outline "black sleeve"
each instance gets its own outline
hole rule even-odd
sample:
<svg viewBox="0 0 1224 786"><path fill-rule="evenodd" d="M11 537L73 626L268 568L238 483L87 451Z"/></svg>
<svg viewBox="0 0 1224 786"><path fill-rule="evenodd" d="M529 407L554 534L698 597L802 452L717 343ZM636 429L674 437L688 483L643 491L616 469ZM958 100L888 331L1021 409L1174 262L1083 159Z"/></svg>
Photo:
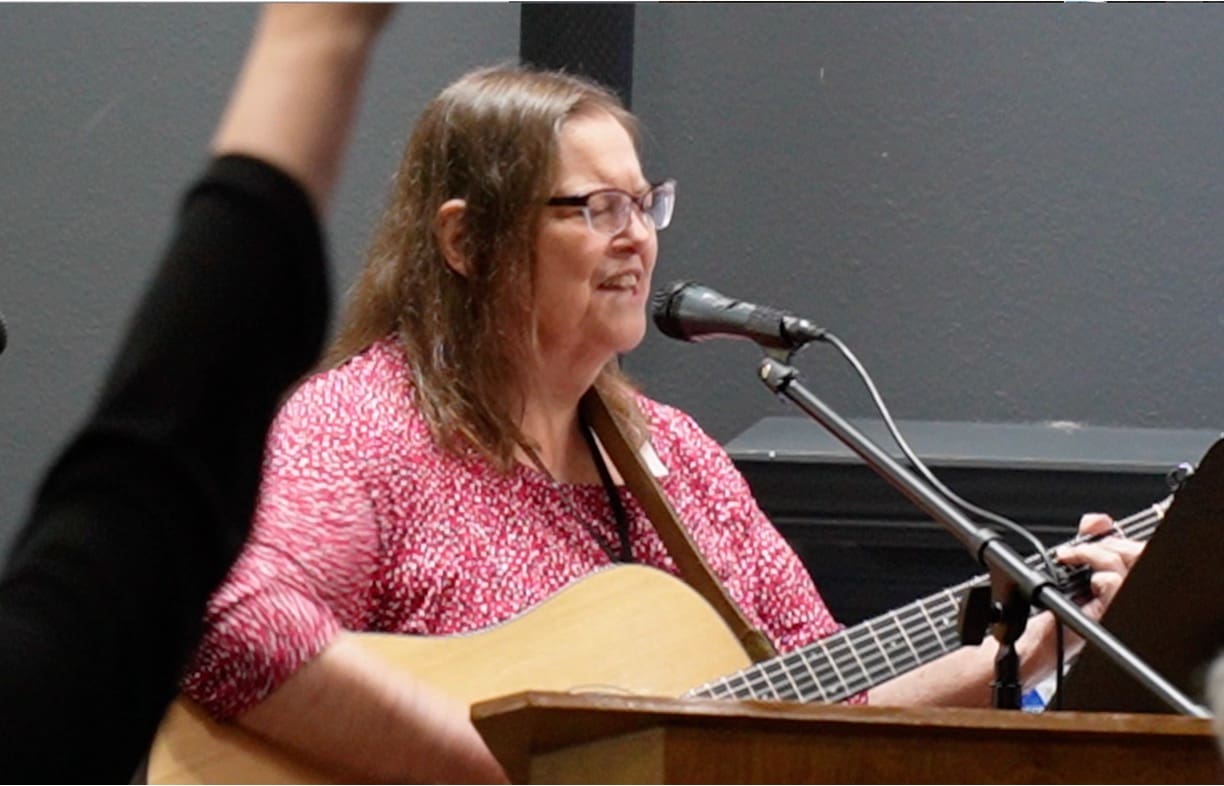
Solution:
<svg viewBox="0 0 1224 786"><path fill-rule="evenodd" d="M214 160L183 201L173 237L156 276L133 319L93 415L48 472L0 582L0 770L8 781L125 782L131 778L176 687L180 669L198 639L206 598L224 576L246 536L258 486L265 434L283 391L315 361L327 326L328 292L323 237L311 204L299 185L280 171L251 157L229 156Z"/></svg>

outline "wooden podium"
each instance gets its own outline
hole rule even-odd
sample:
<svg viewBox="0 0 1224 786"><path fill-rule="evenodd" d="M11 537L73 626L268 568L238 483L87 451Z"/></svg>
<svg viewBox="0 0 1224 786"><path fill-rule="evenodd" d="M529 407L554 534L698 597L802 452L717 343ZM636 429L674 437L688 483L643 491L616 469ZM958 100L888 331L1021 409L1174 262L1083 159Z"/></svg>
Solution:
<svg viewBox="0 0 1224 786"><path fill-rule="evenodd" d="M1224 783L1224 766L1209 721L1181 716L1070 712L1035 714L994 710L884 708L759 702L702 701L595 694L526 692L478 703L471 710L474 722L513 780L520 783L1061 783Z"/></svg>

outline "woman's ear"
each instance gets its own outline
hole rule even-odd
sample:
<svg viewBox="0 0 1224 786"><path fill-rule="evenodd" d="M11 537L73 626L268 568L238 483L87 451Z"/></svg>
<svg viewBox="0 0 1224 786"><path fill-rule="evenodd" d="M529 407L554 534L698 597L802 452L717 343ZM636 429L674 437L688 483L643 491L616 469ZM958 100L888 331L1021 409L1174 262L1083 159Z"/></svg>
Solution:
<svg viewBox="0 0 1224 786"><path fill-rule="evenodd" d="M449 199L439 207L435 220L435 229L440 250L449 266L457 273L466 278L470 273L470 265L464 247L466 201L460 199Z"/></svg>

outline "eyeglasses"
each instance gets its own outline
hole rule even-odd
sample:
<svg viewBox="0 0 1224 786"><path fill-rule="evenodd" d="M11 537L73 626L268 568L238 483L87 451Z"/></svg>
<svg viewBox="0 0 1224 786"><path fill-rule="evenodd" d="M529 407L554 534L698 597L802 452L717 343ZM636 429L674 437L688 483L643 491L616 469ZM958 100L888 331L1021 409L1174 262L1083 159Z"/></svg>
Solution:
<svg viewBox="0 0 1224 786"><path fill-rule="evenodd" d="M552 206L580 207L591 231L613 236L620 234L630 223L632 206L636 206L640 214L652 224L656 230L664 230L670 223L675 203L675 180L669 179L660 183L652 185L648 191L640 196L635 196L623 190L614 188L600 189L580 196L559 196L550 198L545 204Z"/></svg>

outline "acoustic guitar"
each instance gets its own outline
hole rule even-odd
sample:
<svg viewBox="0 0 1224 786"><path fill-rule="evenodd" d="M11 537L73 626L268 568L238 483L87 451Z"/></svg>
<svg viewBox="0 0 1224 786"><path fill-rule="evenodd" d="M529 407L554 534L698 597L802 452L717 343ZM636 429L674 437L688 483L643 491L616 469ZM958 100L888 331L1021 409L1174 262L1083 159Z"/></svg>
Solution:
<svg viewBox="0 0 1224 786"><path fill-rule="evenodd" d="M961 598L970 588L988 583L988 576L980 576L839 632L790 653L753 664L721 617L689 586L666 573L639 565L612 567L587 576L507 623L466 635L423 637L376 633L347 633L396 667L468 704L526 690L574 691L711 698L838 702L937 658L959 646L958 615ZM215 722L197 705L181 695L165 715L149 754L149 783L331 783L335 778L233 724ZM1116 524L1131 539L1147 540L1171 503L1171 497ZM1086 585L1086 571L1072 571L1072 579Z"/></svg>

